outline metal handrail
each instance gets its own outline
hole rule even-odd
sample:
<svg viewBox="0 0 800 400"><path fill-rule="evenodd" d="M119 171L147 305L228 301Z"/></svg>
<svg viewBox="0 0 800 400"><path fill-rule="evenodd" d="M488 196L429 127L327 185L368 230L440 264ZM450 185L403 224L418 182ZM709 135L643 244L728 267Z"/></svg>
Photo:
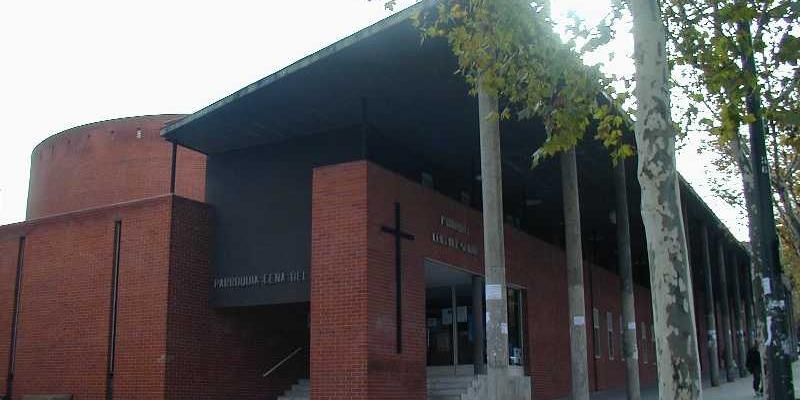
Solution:
<svg viewBox="0 0 800 400"><path fill-rule="evenodd" d="M279 362L274 366L264 373L262 374L262 378L264 378L268 376L293 357L300 352L303 348L304 347L299 347L296 349Z"/></svg>

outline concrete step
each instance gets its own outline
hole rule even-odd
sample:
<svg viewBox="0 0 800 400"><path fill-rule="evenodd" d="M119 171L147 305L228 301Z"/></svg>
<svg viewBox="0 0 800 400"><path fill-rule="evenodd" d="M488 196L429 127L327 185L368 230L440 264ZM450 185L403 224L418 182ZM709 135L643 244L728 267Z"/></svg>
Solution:
<svg viewBox="0 0 800 400"><path fill-rule="evenodd" d="M447 396L433 395L429 393L427 397L428 400L461 400L461 396L460 395L456 396Z"/></svg>
<svg viewBox="0 0 800 400"><path fill-rule="evenodd" d="M428 389L434 389L434 388L438 389L463 388L472 386L472 381L463 382L458 381L454 382L428 382Z"/></svg>
<svg viewBox="0 0 800 400"><path fill-rule="evenodd" d="M310 400L310 381L307 379L301 379L282 395L278 397L278 400Z"/></svg>
<svg viewBox="0 0 800 400"><path fill-rule="evenodd" d="M476 384L476 376L429 376L427 386L428 400L461 400Z"/></svg>
<svg viewBox="0 0 800 400"><path fill-rule="evenodd" d="M307 392L310 391L310 387L309 385L305 385L295 384L290 388L290 392L291 391Z"/></svg>
<svg viewBox="0 0 800 400"><path fill-rule="evenodd" d="M428 396L459 396L467 392L470 388L462 388L464 389L458 388L460 389L448 389L432 390L428 390Z"/></svg>

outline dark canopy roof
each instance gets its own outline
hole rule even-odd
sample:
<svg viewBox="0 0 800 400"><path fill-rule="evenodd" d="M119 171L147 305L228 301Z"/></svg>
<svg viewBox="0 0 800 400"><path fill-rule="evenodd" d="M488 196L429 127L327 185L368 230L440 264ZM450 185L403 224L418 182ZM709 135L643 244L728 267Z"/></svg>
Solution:
<svg viewBox="0 0 800 400"><path fill-rule="evenodd" d="M298 61L165 128L162 133L166 139L210 155L217 153L280 142L304 136L367 125L397 146L413 150L417 156L431 160L452 170L475 172L478 155L477 106L462 77L456 74L456 61L445 40L422 40L409 18L413 13L432 4L426 1L396 14ZM514 202L537 220L538 232L562 232L560 175L557 162L548 160L534 170L530 170L530 154L544 141L545 133L539 121L504 121L501 128L503 133L504 203ZM582 223L585 237L604 250L610 263L614 263L614 230L609 213L614 209L610 162L606 151L595 140L587 140L578 147ZM681 185L690 220L705 222L729 243L736 244L744 259L746 252L697 194L681 179ZM628 175L634 258L641 265L646 263L643 227L639 213L639 190L633 161L628 161ZM533 211L527 207L535 203Z"/></svg>

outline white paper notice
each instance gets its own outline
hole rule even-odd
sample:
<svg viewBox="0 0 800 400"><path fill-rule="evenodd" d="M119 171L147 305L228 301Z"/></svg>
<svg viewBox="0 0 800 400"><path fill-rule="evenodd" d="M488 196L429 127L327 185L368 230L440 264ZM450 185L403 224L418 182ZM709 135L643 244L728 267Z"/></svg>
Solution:
<svg viewBox="0 0 800 400"><path fill-rule="evenodd" d="M453 322L453 316L452 309L450 308L445 308L447 309L442 309L442 324L445 325L451 325Z"/></svg>
<svg viewBox="0 0 800 400"><path fill-rule="evenodd" d="M467 316L467 307L465 306L461 306L457 307L457 322L467 322L468 317Z"/></svg>
<svg viewBox="0 0 800 400"><path fill-rule="evenodd" d="M485 293L486 300L502 300L502 289L501 285L495 284L486 285L486 295Z"/></svg>
<svg viewBox="0 0 800 400"><path fill-rule="evenodd" d="M627 329L631 331L635 331L636 329L636 323L634 322L628 322Z"/></svg>
<svg viewBox="0 0 800 400"><path fill-rule="evenodd" d="M508 334L508 327L507 323L501 323L500 325L501 333L504 334Z"/></svg>
<svg viewBox="0 0 800 400"><path fill-rule="evenodd" d="M763 278L762 280L763 294L766 295L771 294L771 283L769 278Z"/></svg>
<svg viewBox="0 0 800 400"><path fill-rule="evenodd" d="M574 316L573 319L573 325L576 326L584 326L585 324L585 316Z"/></svg>

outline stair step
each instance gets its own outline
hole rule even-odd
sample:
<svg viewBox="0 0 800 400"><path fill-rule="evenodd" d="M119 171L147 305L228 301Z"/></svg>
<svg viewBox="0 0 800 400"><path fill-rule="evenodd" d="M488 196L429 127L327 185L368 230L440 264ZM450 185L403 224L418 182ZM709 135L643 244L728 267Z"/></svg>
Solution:
<svg viewBox="0 0 800 400"><path fill-rule="evenodd" d="M291 388L278 397L278 400L310 400L310 383L309 379L299 379L298 382L291 386Z"/></svg>
<svg viewBox="0 0 800 400"><path fill-rule="evenodd" d="M475 376L428 376L427 395L428 400L461 400L463 395L468 394L470 390L474 387L477 377Z"/></svg>
<svg viewBox="0 0 800 400"><path fill-rule="evenodd" d="M465 387L467 388L455 388L443 389L433 390L429 389L428 392L429 395L438 395L436 396L443 395L445 396L450 395L459 395L467 392L469 388L470 387Z"/></svg>
<svg viewBox="0 0 800 400"><path fill-rule="evenodd" d="M468 381L470 382L477 376L473 375L470 375L466 376L429 376L427 380L429 381L427 382L444 381Z"/></svg>
<svg viewBox="0 0 800 400"><path fill-rule="evenodd" d="M428 383L428 388L435 387L442 387L446 388L453 387L468 387L472 385L472 381L465 381L467 382L459 381L455 381L451 382L432 382Z"/></svg>

